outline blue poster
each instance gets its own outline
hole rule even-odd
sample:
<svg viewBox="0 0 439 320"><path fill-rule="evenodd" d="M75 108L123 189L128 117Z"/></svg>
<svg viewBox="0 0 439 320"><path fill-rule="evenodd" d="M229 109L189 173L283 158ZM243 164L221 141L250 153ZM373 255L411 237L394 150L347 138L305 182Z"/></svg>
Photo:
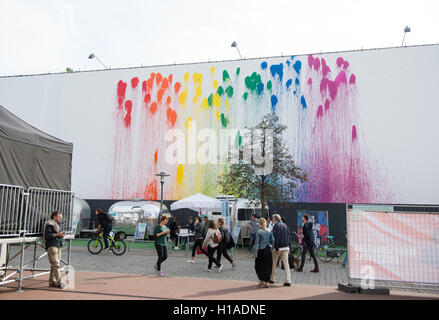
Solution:
<svg viewBox="0 0 439 320"><path fill-rule="evenodd" d="M147 225L146 223L137 223L136 228L135 234L134 237L135 240L143 240L145 236L145 233Z"/></svg>
<svg viewBox="0 0 439 320"><path fill-rule="evenodd" d="M298 233L300 240L303 233L302 228L303 223L302 219L305 214L309 214L309 221L313 222L313 229L315 241L315 246L317 247L322 243L326 243L329 233L328 220L328 211L309 211L303 210L301 211L297 211Z"/></svg>

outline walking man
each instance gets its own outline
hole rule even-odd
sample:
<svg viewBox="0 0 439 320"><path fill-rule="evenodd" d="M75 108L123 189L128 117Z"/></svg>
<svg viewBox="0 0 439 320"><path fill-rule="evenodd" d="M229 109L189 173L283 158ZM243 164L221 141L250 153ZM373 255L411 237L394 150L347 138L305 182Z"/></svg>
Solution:
<svg viewBox="0 0 439 320"><path fill-rule="evenodd" d="M59 223L60 223L62 219L62 215L60 211L54 211L51 215L51 220L45 222L43 232L43 240L48 256L49 261L51 266L49 280L49 287L58 288L64 288L65 284L61 282L60 263L61 255L62 239L65 235L65 233L60 231Z"/></svg>
<svg viewBox="0 0 439 320"><path fill-rule="evenodd" d="M314 262L314 269L310 272L316 273L320 272L319 271L318 263L315 254L314 249L315 243L313 229L313 224L309 219L309 215L305 214L302 219L303 225L302 229L304 238L303 239L303 248L300 267L295 271L300 272L302 272L305 261L306 255L308 250L310 251L310 255L312 258Z"/></svg>
<svg viewBox="0 0 439 320"><path fill-rule="evenodd" d="M290 235L287 226L281 222L281 218L279 214L273 215L273 220L274 224L272 233L274 237L274 243L273 260L271 277L269 282L274 284L274 280L276 269L277 264L280 258L284 266L285 272L285 279L284 286L291 286L291 274L289 266L288 256L290 248Z"/></svg>

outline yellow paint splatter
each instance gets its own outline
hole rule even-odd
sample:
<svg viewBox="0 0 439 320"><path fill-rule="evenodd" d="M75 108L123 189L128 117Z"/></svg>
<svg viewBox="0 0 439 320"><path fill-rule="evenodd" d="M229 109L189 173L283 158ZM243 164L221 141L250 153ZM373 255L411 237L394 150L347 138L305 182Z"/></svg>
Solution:
<svg viewBox="0 0 439 320"><path fill-rule="evenodd" d="M181 105L186 105L187 93L187 89L185 89L180 95L178 99L178 100Z"/></svg>
<svg viewBox="0 0 439 320"><path fill-rule="evenodd" d="M204 107L207 111L209 108L208 99L206 98L204 98L202 102L201 106L202 110Z"/></svg>
<svg viewBox="0 0 439 320"><path fill-rule="evenodd" d="M216 116L218 121L222 121L221 120L220 112L218 111L216 111Z"/></svg>
<svg viewBox="0 0 439 320"><path fill-rule="evenodd" d="M192 121L191 117L188 117L187 121L186 122L186 126L189 130L192 126Z"/></svg>
<svg viewBox="0 0 439 320"><path fill-rule="evenodd" d="M229 102L230 101L226 100L225 99L226 109L229 110Z"/></svg>
<svg viewBox="0 0 439 320"><path fill-rule="evenodd" d="M189 72L186 72L184 76L184 81L187 83L189 80Z"/></svg>
<svg viewBox="0 0 439 320"><path fill-rule="evenodd" d="M216 80L213 81L213 86L216 91L218 87L218 81Z"/></svg>
<svg viewBox="0 0 439 320"><path fill-rule="evenodd" d="M183 174L184 174L183 170L183 166L184 165L180 164L177 169L177 180L178 184L181 184L183 180Z"/></svg>
<svg viewBox="0 0 439 320"><path fill-rule="evenodd" d="M212 76L213 76L215 72L215 67L213 67L210 69Z"/></svg>
<svg viewBox="0 0 439 320"><path fill-rule="evenodd" d="M221 97L218 93L215 93L214 97L213 95L213 105L216 107L220 107L221 103Z"/></svg>
<svg viewBox="0 0 439 320"><path fill-rule="evenodd" d="M194 73L193 76L193 80L195 84L197 84L201 85L202 81L202 76L203 78L202 74L198 73Z"/></svg>

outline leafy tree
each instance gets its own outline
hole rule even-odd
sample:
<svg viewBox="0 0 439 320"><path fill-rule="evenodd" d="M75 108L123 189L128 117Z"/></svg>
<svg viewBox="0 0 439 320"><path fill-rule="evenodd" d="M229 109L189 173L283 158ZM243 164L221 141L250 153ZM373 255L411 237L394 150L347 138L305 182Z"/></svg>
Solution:
<svg viewBox="0 0 439 320"><path fill-rule="evenodd" d="M74 71L72 68L68 67L66 69L67 74L68 73L73 73Z"/></svg>
<svg viewBox="0 0 439 320"><path fill-rule="evenodd" d="M306 174L296 165L290 152L285 144L283 136L286 126L279 123L279 118L274 114L268 114L255 126L246 130L241 144L236 153L229 149L224 172L219 177L218 183L223 194L232 194L236 197L248 198L251 202L262 205L262 216L266 217L266 211L265 207L267 203L277 203L285 205L294 198L294 189L301 183L307 180Z"/></svg>

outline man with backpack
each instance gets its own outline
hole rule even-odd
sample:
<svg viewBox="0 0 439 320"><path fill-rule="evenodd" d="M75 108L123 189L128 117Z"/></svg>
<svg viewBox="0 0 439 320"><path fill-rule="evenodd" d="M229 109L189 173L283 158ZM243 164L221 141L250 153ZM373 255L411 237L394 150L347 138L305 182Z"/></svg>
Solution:
<svg viewBox="0 0 439 320"><path fill-rule="evenodd" d="M112 230L112 220L111 216L107 213L103 212L99 207L95 212L96 213L96 217L98 224L98 225L96 233L98 236L100 232L103 232L103 236L105 245L105 251L108 251L108 237L110 233Z"/></svg>

